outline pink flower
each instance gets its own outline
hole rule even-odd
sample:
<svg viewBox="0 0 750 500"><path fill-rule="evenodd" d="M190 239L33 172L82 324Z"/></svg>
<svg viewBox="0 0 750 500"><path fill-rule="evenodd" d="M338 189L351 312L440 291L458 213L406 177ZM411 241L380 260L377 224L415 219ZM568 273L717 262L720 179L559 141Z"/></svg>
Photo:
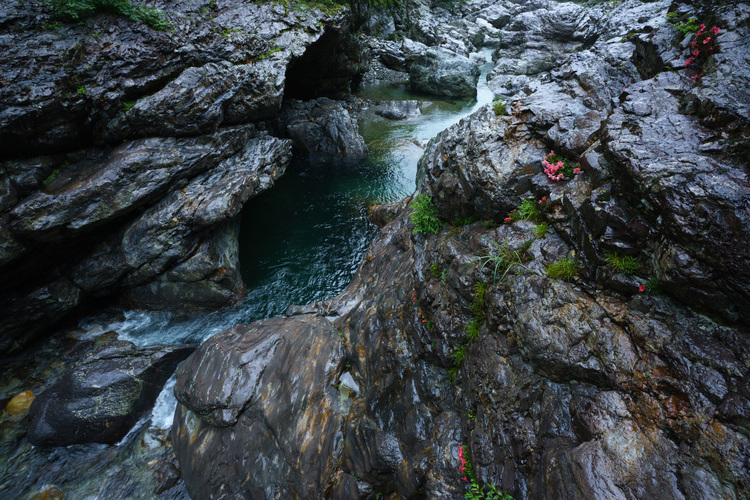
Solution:
<svg viewBox="0 0 750 500"><path fill-rule="evenodd" d="M511 222L511 218L510 217L506 217L504 220L505 223L509 223Z"/></svg>
<svg viewBox="0 0 750 500"><path fill-rule="evenodd" d="M691 43L692 46L696 46L696 42L694 41L692 42Z"/></svg>
<svg viewBox="0 0 750 500"><path fill-rule="evenodd" d="M542 199L542 201L546 201L546 197L545 195Z"/></svg>
<svg viewBox="0 0 750 500"><path fill-rule="evenodd" d="M718 34L720 32L720 28L719 28L715 26L709 31L711 31L715 34Z"/></svg>
<svg viewBox="0 0 750 500"><path fill-rule="evenodd" d="M572 171L576 174L580 174L581 172L580 168L576 168Z"/></svg>
<svg viewBox="0 0 750 500"><path fill-rule="evenodd" d="M698 75L695 75L690 78L694 80L698 78Z"/></svg>
<svg viewBox="0 0 750 500"><path fill-rule="evenodd" d="M700 53L700 51L696 49L696 50L692 52L693 56L698 56Z"/></svg>
<svg viewBox="0 0 750 500"><path fill-rule="evenodd" d="M463 446L459 445L459 452L458 456L461 463L459 466L459 472L464 473L465 473L467 469L466 466L466 460L464 456L464 451ZM464 481L468 482L468 480L465 474L462 478Z"/></svg>
<svg viewBox="0 0 750 500"><path fill-rule="evenodd" d="M423 318L422 323L425 323L427 321L424 319Z"/></svg>
<svg viewBox="0 0 750 500"><path fill-rule="evenodd" d="M644 285L640 285L639 288L639 292L643 292L645 291L645 287Z"/></svg>
<svg viewBox="0 0 750 500"><path fill-rule="evenodd" d="M708 43L711 39L711 37L706 37L708 38L704 39L703 44L704 44Z"/></svg>

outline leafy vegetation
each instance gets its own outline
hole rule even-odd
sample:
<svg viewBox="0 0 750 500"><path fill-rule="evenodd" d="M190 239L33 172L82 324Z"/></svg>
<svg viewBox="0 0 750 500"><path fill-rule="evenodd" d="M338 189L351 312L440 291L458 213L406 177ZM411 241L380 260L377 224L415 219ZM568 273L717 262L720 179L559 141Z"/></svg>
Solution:
<svg viewBox="0 0 750 500"><path fill-rule="evenodd" d="M634 257L625 255L617 251L605 253L604 263L609 267L619 272L626 274L633 274L638 270L639 266L637 261Z"/></svg>
<svg viewBox="0 0 750 500"><path fill-rule="evenodd" d="M458 227L468 225L473 223L479 220L479 218L475 216L471 216L469 217L461 218L451 222L451 226Z"/></svg>
<svg viewBox="0 0 750 500"><path fill-rule="evenodd" d="M493 101L492 105L495 113L497 115L505 115L506 113L506 105L505 101L501 98L497 98L497 99Z"/></svg>
<svg viewBox="0 0 750 500"><path fill-rule="evenodd" d="M155 8L149 8L134 4L129 0L45 0L56 16L65 21L77 22L100 12L105 12L124 16L133 20L142 22L154 29L163 31L169 27L170 23L166 21L164 13Z"/></svg>
<svg viewBox="0 0 750 500"><path fill-rule="evenodd" d="M537 237L542 238L546 235L549 229L548 223L542 222L535 227L535 232L537 236Z"/></svg>
<svg viewBox="0 0 750 500"><path fill-rule="evenodd" d="M480 262L480 270L487 266L491 266L493 270L493 280L497 281L498 272L501 274L500 281L502 281L509 271L514 267L520 267L525 268L522 263L525 250L521 249L515 250L510 248L509 244L501 245L495 242L488 240L495 251L494 253L489 253L483 256L472 259L469 263Z"/></svg>
<svg viewBox="0 0 750 500"><path fill-rule="evenodd" d="M570 280L579 274L580 269L576 261L571 257L565 257L544 267L548 276L552 279L557 279Z"/></svg>
<svg viewBox="0 0 750 500"><path fill-rule="evenodd" d="M136 104L136 101L124 101L123 103L122 101L123 110L127 112L128 111Z"/></svg>
<svg viewBox="0 0 750 500"><path fill-rule="evenodd" d="M677 11L666 14L667 21L674 25L675 29L676 29L686 36L687 35L695 32L699 29L699 25L696 19L691 17L683 22L679 22L685 17L683 16L678 16Z"/></svg>
<svg viewBox="0 0 750 500"><path fill-rule="evenodd" d="M70 162L65 162L58 167L58 168L53 170L47 178L42 181L42 185L46 186L55 180L66 167L70 166Z"/></svg>
<svg viewBox="0 0 750 500"><path fill-rule="evenodd" d="M462 479L470 484L470 490L465 493L465 498L469 500L514 500L511 496L506 494L501 491L493 484L487 484L483 486L479 485L476 475L470 462L466 456L465 447L459 445L459 473L463 475Z"/></svg>
<svg viewBox="0 0 750 500"><path fill-rule="evenodd" d="M431 197L426 194L420 194L413 200L412 205L413 211L410 218L414 226L413 233L426 235L433 234L437 234L440 230L442 226L442 222L438 219L437 212Z"/></svg>

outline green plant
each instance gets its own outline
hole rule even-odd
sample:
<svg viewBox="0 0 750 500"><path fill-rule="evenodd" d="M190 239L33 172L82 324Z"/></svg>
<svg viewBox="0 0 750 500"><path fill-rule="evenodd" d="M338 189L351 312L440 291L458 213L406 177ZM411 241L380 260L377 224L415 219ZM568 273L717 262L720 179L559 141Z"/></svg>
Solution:
<svg viewBox="0 0 750 500"><path fill-rule="evenodd" d="M430 267L430 270L434 277L435 276L436 278L440 277L440 272L439 267L437 263L433 263Z"/></svg>
<svg viewBox="0 0 750 500"><path fill-rule="evenodd" d="M465 358L467 345L461 345L454 351L453 356L454 365L460 366Z"/></svg>
<svg viewBox="0 0 750 500"><path fill-rule="evenodd" d="M447 268L444 268L441 273L440 278L441 283L445 284L447 280Z"/></svg>
<svg viewBox="0 0 750 500"><path fill-rule="evenodd" d="M470 484L470 489L465 494L465 498L469 500L514 500L511 496L506 494L501 491L493 484L489 483L481 487L471 464L466 455L466 448L460 444L458 457L460 462L459 467L459 473L463 475L462 479Z"/></svg>
<svg viewBox="0 0 750 500"><path fill-rule="evenodd" d="M410 218L414 226L413 232L417 234L436 234L440 231L442 224L437 215L437 211L430 196L426 194L420 194L412 202L413 211Z"/></svg>
<svg viewBox="0 0 750 500"><path fill-rule="evenodd" d="M573 164L572 161L559 155L554 154L552 150L549 155L545 155L541 164L544 166L544 171L550 180L559 181L565 178L569 178L576 174L581 174L580 164Z"/></svg>
<svg viewBox="0 0 750 500"><path fill-rule="evenodd" d="M77 87L77 94L80 95L85 95L86 93L86 91L85 86L81 85Z"/></svg>
<svg viewBox="0 0 750 500"><path fill-rule="evenodd" d="M140 21L157 30L164 30L172 24L166 21L164 13L155 8L150 8L132 4L130 0L46 0L54 15L65 21L78 22L99 12L106 12L124 16L136 21Z"/></svg>
<svg viewBox="0 0 750 500"><path fill-rule="evenodd" d="M543 222L543 223L538 224L535 228L535 232L537 236L537 237L542 238L546 235L549 229L549 228L548 224Z"/></svg>
<svg viewBox="0 0 750 500"><path fill-rule="evenodd" d="M663 293L659 286L658 280L655 278L650 278L646 283L645 287L645 291L650 295L655 296L659 296Z"/></svg>
<svg viewBox="0 0 750 500"><path fill-rule="evenodd" d="M63 162L58 168L53 170L47 178L42 181L42 185L46 186L55 180L64 169L71 165L69 162Z"/></svg>
<svg viewBox="0 0 750 500"><path fill-rule="evenodd" d="M674 25L675 29L682 33L685 36L695 32L699 29L699 25L696 19L691 17L684 22L680 23L676 16L676 11L667 15L668 21Z"/></svg>
<svg viewBox="0 0 750 500"><path fill-rule="evenodd" d="M530 220L538 222L542 219L540 208L541 204L546 200L546 196L540 200L535 202L533 198L524 199L518 207L508 214L508 216L504 220L505 223L510 223L525 219L526 220Z"/></svg>
<svg viewBox="0 0 750 500"><path fill-rule="evenodd" d="M492 105L495 113L497 115L505 115L506 113L506 105L505 101L501 98L497 98L497 99L493 101Z"/></svg>
<svg viewBox="0 0 750 500"><path fill-rule="evenodd" d="M546 274L552 279L558 279L569 280L579 274L580 270L576 261L571 257L565 257L545 266Z"/></svg>
<svg viewBox="0 0 750 500"><path fill-rule="evenodd" d="M608 252L605 254L604 263L609 267L619 272L626 274L633 274L638 270L639 266L637 261L634 257L625 255L617 251L612 252Z"/></svg>
<svg viewBox="0 0 750 500"><path fill-rule="evenodd" d="M43 23L42 25L43 29L48 30L54 30L56 31L62 29L63 27L61 24L57 23Z"/></svg>
<svg viewBox="0 0 750 500"><path fill-rule="evenodd" d="M447 374L451 383L454 383L458 375L460 369L457 367L452 367L447 370Z"/></svg>
<svg viewBox="0 0 750 500"><path fill-rule="evenodd" d="M484 228L489 229L493 228L498 227L499 224L493 220L491 219L483 222L482 224Z"/></svg>
<svg viewBox="0 0 750 500"><path fill-rule="evenodd" d="M514 267L520 266L522 268L526 268L523 264L523 251L511 249L507 241L504 246L490 240L487 240L495 250L495 253L489 253L483 256L472 259L469 263L481 262L480 270L489 265L493 268L493 281L497 281L497 274L501 273L500 281L502 281L510 270Z"/></svg>
<svg viewBox="0 0 750 500"><path fill-rule="evenodd" d="M275 47L264 53L259 55L253 58L253 61L256 62L261 61L273 54L282 50L280 47Z"/></svg>
<svg viewBox="0 0 750 500"><path fill-rule="evenodd" d="M471 216L469 217L461 218L451 222L451 226L458 227L468 225L473 223L480 219L479 218L475 216Z"/></svg>
<svg viewBox="0 0 750 500"><path fill-rule="evenodd" d="M134 101L123 101L122 104L123 110L127 112L128 111L137 103Z"/></svg>

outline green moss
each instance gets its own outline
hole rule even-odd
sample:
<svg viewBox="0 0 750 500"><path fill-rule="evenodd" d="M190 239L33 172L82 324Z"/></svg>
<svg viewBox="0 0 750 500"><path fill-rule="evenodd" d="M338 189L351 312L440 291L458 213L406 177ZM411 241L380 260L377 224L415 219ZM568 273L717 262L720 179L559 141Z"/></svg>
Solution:
<svg viewBox="0 0 750 500"><path fill-rule="evenodd" d="M496 115L505 115L506 113L506 104L502 98L497 98L492 104L493 108Z"/></svg>
<svg viewBox="0 0 750 500"><path fill-rule="evenodd" d="M42 181L42 185L46 186L55 180L66 167L70 166L70 162L65 162L58 167L58 168L54 169L48 177Z"/></svg>

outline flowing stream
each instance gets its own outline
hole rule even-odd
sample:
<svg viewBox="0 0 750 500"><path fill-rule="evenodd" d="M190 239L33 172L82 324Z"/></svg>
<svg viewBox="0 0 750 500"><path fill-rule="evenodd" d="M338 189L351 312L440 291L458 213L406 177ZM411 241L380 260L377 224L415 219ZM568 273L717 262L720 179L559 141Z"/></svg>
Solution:
<svg viewBox="0 0 750 500"><path fill-rule="evenodd" d="M477 100L452 101L410 94L403 85L382 85L365 88L358 97L373 100L419 100L432 102L418 116L397 122L378 117L360 122L359 127L371 153L366 160L314 161L296 158L274 187L247 203L242 212L240 243L241 272L249 293L240 306L215 311L188 315L143 311L106 312L80 321L81 328L98 332L115 331L123 339L142 345L200 342L233 325L250 323L259 319L282 315L290 304L303 304L331 297L343 291L359 265L362 256L379 229L367 217L368 207L373 204L398 201L414 192L418 160L428 140L492 100L492 93L486 86L485 77L492 65L486 64L480 77ZM83 492L105 491L99 484L107 461L122 460L121 471L144 467L132 451L136 439L142 449L170 428L176 403L173 392L174 375L163 389L149 418L142 420L118 446L81 445L45 450L28 446L18 449L2 446L0 461L6 459L4 473L0 462L0 495L30 491L11 481L45 484L61 483L62 469L70 468L69 477L74 481L76 470L87 471L89 485L79 484L74 490L82 494L74 498L117 498L109 488L105 496ZM490 50L481 53L489 62Z"/></svg>

